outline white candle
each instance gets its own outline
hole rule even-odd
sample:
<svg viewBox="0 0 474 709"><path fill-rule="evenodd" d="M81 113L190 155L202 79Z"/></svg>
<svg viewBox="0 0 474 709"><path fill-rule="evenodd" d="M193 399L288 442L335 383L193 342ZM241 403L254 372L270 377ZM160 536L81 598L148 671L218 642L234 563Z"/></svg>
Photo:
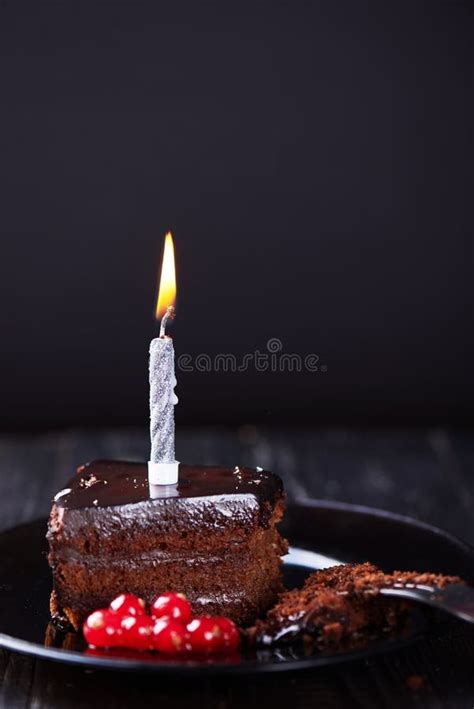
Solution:
<svg viewBox="0 0 474 709"><path fill-rule="evenodd" d="M169 463L175 461L175 439L174 406L177 402L177 398L174 392L176 381L174 369L174 351L172 338L166 337L152 340L150 346L149 378L150 388L150 427L151 449L150 460L154 463Z"/></svg>
<svg viewBox="0 0 474 709"><path fill-rule="evenodd" d="M174 349L172 339L166 335L166 325L168 320L174 317L174 301L176 289L175 280L174 253L171 233L166 236L156 315L163 314L160 330L160 337L153 339L150 344L149 376L150 392L150 426L151 452L148 467L150 485L170 485L177 482L179 464L175 459L175 438L174 407L178 400L174 392L176 383L174 364ZM166 309L163 315L164 306Z"/></svg>

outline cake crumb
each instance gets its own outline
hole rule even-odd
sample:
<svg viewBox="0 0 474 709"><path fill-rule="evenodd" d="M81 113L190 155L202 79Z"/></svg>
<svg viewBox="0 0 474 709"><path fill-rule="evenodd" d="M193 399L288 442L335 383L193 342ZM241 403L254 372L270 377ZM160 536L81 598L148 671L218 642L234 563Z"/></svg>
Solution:
<svg viewBox="0 0 474 709"><path fill-rule="evenodd" d="M93 504L96 506L98 505L98 499L94 499L96 500L93 500Z"/></svg>
<svg viewBox="0 0 474 709"><path fill-rule="evenodd" d="M80 479L80 486L83 488L88 488L99 482L98 478L93 474L92 473L89 477Z"/></svg>
<svg viewBox="0 0 474 709"><path fill-rule="evenodd" d="M232 474L235 476L238 482L239 483L243 482L242 472L241 471L239 466L235 466L235 467Z"/></svg>

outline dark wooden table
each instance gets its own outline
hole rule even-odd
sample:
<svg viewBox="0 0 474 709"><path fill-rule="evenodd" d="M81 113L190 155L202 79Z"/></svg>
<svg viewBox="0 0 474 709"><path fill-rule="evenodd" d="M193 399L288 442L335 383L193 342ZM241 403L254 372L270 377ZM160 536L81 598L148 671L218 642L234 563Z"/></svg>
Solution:
<svg viewBox="0 0 474 709"><path fill-rule="evenodd" d="M183 707L280 706L303 707L474 707L474 629L459 624L449 637L430 637L406 648L366 660L315 671L270 676L185 682L153 677L93 671L38 660L0 650L0 706L10 709L17 707ZM407 514L445 528L472 543L474 539L474 439L470 431L437 429L391 430L260 429L248 426L237 429L196 429L179 431L177 445L180 459L191 462L258 465L276 471L284 478L290 498L318 497L375 506ZM99 457L146 460L149 452L146 430L69 431L36 436L0 436L0 525L2 529L48 514L52 497L81 462Z"/></svg>

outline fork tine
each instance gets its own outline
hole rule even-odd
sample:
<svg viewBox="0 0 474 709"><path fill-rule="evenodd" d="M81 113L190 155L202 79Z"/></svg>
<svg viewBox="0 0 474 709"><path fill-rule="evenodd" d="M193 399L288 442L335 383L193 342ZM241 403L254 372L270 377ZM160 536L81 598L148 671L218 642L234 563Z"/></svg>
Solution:
<svg viewBox="0 0 474 709"><path fill-rule="evenodd" d="M412 585L414 586L387 587L380 590L381 594L386 596L404 598L408 598L419 602L442 610L454 616L471 623L474 623L474 589L468 586L461 584L450 584L443 588Z"/></svg>

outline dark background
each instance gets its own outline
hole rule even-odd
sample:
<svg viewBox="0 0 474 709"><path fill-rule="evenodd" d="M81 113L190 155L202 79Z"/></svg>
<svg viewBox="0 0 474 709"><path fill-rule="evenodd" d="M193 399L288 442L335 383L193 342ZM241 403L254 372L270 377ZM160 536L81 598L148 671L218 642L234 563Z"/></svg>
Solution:
<svg viewBox="0 0 474 709"><path fill-rule="evenodd" d="M149 341L158 331L152 317L163 233L171 227L176 239L179 301L173 333L177 353L243 353L264 350L269 337L280 338L286 352L317 353L327 372L291 374L266 373L228 374L179 373L177 423L216 422L464 422L472 411L472 235L468 209L472 112L470 81L472 62L470 4L461 2L405 3L304 2L235 4L191 1L184 3L104 3L89 5L3 3L0 10L1 86L0 174L1 304L0 422L3 428L41 428L60 425L145 424L148 416L147 358Z"/></svg>

